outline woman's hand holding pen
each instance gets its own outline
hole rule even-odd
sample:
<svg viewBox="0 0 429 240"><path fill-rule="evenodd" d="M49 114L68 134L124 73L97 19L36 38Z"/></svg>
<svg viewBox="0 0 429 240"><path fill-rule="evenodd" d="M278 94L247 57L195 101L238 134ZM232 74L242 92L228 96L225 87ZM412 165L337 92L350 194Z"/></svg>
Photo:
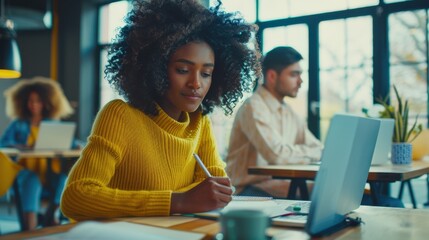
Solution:
<svg viewBox="0 0 429 240"><path fill-rule="evenodd" d="M225 207L232 199L233 190L232 190L229 178L225 177L209 177L193 188L186 192L180 193L172 193L171 207L170 214L178 213L188 213L203 212Z"/></svg>

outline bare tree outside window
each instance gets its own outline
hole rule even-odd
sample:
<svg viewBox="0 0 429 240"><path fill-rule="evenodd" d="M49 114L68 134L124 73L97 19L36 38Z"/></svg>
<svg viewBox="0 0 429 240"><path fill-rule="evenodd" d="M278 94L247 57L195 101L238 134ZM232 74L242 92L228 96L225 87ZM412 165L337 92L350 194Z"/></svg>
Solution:
<svg viewBox="0 0 429 240"><path fill-rule="evenodd" d="M390 81L391 85L390 94L393 106L396 104L396 99L393 95L393 84L396 85L403 97L408 99L410 103L410 121L413 121L417 115L421 116L419 122L427 126L427 85L427 80L428 68L427 64L428 30L428 10L418 10L395 13L390 15L388 19L389 23L390 72Z"/></svg>
<svg viewBox="0 0 429 240"><path fill-rule="evenodd" d="M360 113L363 106L372 105L372 92L373 86L372 71L372 18L368 16L361 17L327 21L321 22L319 26L320 36L319 42L320 62L320 103L321 125L321 139L324 139L329 125L330 120L335 113Z"/></svg>

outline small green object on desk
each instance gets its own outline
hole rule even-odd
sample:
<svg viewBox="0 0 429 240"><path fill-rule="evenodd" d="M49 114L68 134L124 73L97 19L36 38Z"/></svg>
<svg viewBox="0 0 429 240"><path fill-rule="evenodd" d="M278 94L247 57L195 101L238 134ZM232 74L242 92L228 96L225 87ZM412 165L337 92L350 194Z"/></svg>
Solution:
<svg viewBox="0 0 429 240"><path fill-rule="evenodd" d="M299 212L300 210L301 212L301 207L299 206L293 206L293 211Z"/></svg>

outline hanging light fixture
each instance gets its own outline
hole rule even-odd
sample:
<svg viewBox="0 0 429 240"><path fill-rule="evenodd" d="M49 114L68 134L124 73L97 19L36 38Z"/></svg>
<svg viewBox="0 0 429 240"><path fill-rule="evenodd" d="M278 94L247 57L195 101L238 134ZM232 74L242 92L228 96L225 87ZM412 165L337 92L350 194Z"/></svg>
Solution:
<svg viewBox="0 0 429 240"><path fill-rule="evenodd" d="M15 78L19 78L21 75L21 59L17 42L16 41L16 34L13 28L13 21L6 19L5 14L4 0L1 0L1 4L0 27L0 78L4 78L8 79Z"/></svg>

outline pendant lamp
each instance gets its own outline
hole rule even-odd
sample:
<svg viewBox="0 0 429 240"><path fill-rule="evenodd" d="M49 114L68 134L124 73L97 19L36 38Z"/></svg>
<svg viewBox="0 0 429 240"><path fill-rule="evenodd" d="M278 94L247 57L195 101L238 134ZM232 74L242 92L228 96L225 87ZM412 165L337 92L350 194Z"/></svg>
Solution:
<svg viewBox="0 0 429 240"><path fill-rule="evenodd" d="M21 59L19 50L18 45L16 41L16 34L13 28L13 21L6 19L5 15L4 0L1 0L0 30L0 78L6 79L17 78L21 77Z"/></svg>

